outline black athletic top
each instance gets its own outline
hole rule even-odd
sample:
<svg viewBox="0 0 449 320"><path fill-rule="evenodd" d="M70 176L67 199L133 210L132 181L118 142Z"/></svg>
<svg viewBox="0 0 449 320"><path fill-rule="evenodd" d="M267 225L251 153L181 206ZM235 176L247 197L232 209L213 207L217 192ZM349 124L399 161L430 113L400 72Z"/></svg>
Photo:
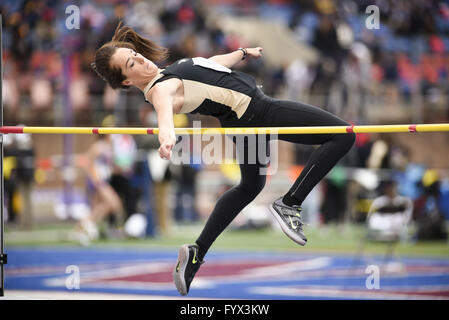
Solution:
<svg viewBox="0 0 449 320"><path fill-rule="evenodd" d="M227 68L216 62L205 58L198 57L196 58L187 58L181 59L168 66L145 87L144 91L144 95L157 83L172 78L178 78L183 81L184 89L184 103L179 113L196 113L214 116L219 118L226 117L236 117L240 119L247 109L257 90L257 86L255 80L252 76L245 73Z"/></svg>

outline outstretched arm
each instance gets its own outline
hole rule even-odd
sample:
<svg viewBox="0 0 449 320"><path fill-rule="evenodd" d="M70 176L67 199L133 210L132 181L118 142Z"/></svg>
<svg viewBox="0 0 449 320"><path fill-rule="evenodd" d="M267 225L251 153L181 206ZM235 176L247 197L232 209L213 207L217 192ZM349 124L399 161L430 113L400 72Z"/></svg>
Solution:
<svg viewBox="0 0 449 320"><path fill-rule="evenodd" d="M86 157L85 168L87 174L91 180L94 184L96 186L100 183L100 179L96 170L95 169L95 159L98 157L99 153L99 143L97 140L89 149L86 153Z"/></svg>
<svg viewBox="0 0 449 320"><path fill-rule="evenodd" d="M172 149L176 142L176 137L174 128L173 111L173 95L176 90L176 88L167 81L159 84L159 86L155 88L151 95L151 101L157 113L159 131L158 136L160 145L159 154L161 158L169 160L172 154Z"/></svg>
<svg viewBox="0 0 449 320"><path fill-rule="evenodd" d="M242 60L242 59L244 55L242 50L237 50L227 54L213 56L208 59L210 59L226 67L231 68L237 63ZM262 53L261 53L263 49L261 47L257 47L255 48L244 48L247 52L247 58L250 57L258 58L262 56Z"/></svg>

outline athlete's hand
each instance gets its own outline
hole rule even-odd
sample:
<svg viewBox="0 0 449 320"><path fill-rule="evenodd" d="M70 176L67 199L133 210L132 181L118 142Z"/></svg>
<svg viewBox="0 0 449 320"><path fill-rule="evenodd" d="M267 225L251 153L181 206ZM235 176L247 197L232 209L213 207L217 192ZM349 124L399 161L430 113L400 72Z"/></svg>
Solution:
<svg viewBox="0 0 449 320"><path fill-rule="evenodd" d="M262 56L263 47L256 47L254 48L246 48L247 52L247 54L249 57L258 58Z"/></svg>
<svg viewBox="0 0 449 320"><path fill-rule="evenodd" d="M162 159L170 160L170 159L172 155L172 150L176 142L176 137L174 133L175 132L165 132L161 131L163 132L159 132L159 137L160 147L158 150L159 154Z"/></svg>

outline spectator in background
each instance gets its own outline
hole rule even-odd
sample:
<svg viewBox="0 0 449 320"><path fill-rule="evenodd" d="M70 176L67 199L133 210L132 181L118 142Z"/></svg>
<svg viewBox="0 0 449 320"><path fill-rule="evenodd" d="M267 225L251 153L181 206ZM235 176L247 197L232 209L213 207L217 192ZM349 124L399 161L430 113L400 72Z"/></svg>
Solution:
<svg viewBox="0 0 449 320"><path fill-rule="evenodd" d="M385 239L394 240L407 240L407 227L410 222L412 217L413 205L412 201L406 197L400 196L397 191L397 185L395 181L384 181L380 186L381 194L378 198L374 199L371 205L367 219L368 231L377 233L377 235Z"/></svg>
<svg viewBox="0 0 449 320"><path fill-rule="evenodd" d="M112 187L109 182L113 171L113 154L112 135L99 135L98 138L89 149L86 154L87 158L87 164L85 170L87 176L88 188L88 192L91 209L90 214L82 219L76 228L78 232L76 235L77 239L81 244L86 245L90 243L90 241L98 239L100 235L99 230L99 225L103 219L115 213L118 220L119 227L123 224L125 216L123 206L120 198Z"/></svg>
<svg viewBox="0 0 449 320"><path fill-rule="evenodd" d="M30 134L23 134L19 135L4 135L4 176L5 198L5 205L9 222L17 222L20 227L26 230L31 230L33 225L33 220L31 195L34 179L34 167L35 155L32 138Z"/></svg>
<svg viewBox="0 0 449 320"><path fill-rule="evenodd" d="M321 207L322 217L325 224L335 223L336 224L340 224L344 222L345 213L347 206L347 180L345 172L343 168L339 166L335 166L324 180L322 184L322 188L324 189L324 198Z"/></svg>
<svg viewBox="0 0 449 320"><path fill-rule="evenodd" d="M180 170L179 175L176 180L176 184L177 188L175 196L175 200L176 202L174 210L174 217L177 222L195 222L200 218L196 209L196 182L197 176L200 166L191 164L184 164L180 166Z"/></svg>
<svg viewBox="0 0 449 320"><path fill-rule="evenodd" d="M196 185L197 175L201 168L201 164L196 164L196 161L193 161L195 156L192 144L192 139L189 140L190 145L189 149L190 155L190 163L182 163L174 168L173 167L174 175L174 181L176 185L174 216L175 222L194 222L198 220L199 216L196 207ZM174 118L174 123L175 127L189 127L188 118L185 114L177 114Z"/></svg>
<svg viewBox="0 0 449 320"><path fill-rule="evenodd" d="M170 222L172 218L171 208L168 204L171 188L172 173L168 161L165 161L159 157L158 149L159 145L156 136L156 143L154 143L148 153L148 163L153 181L153 188L154 194L153 194L155 201L157 217L157 225L160 234L165 235L169 233L170 226Z"/></svg>
<svg viewBox="0 0 449 320"><path fill-rule="evenodd" d="M150 232L151 235L159 234L163 235L169 233L169 228L171 216L171 209L168 205L168 200L172 175L171 169L169 167L169 162L165 161L160 158L158 153L159 143L157 135L145 135L137 137L140 148L144 150L144 161L141 165L147 166L140 168L144 171L148 170L147 174L150 179L144 189L149 193L142 196L148 199L151 204L151 209L147 211L147 220L153 221L152 217L148 217L148 213L156 211L155 219L154 230L148 229L152 226L147 223L147 236ZM140 119L145 126L152 127L157 127L157 115L153 107L148 107L150 104L145 104L140 110ZM150 206L149 202L146 207Z"/></svg>
<svg viewBox="0 0 449 320"><path fill-rule="evenodd" d="M415 212L415 218L417 225L417 240L447 240L447 228L443 209L441 206L441 181L438 172L434 170L426 170L423 175L419 185L422 191L422 193L419 198L415 202L416 209Z"/></svg>
<svg viewBox="0 0 449 320"><path fill-rule="evenodd" d="M121 199L126 214L125 218L129 218L132 214L136 213L136 201L137 203L136 193L131 184L131 179L134 172L137 153L137 147L133 136L125 134L113 134L110 138L112 149L112 170L110 178L108 179L109 183ZM103 119L102 124L103 127L109 127L120 126L115 116L109 115ZM112 223L114 216L111 216Z"/></svg>
<svg viewBox="0 0 449 320"><path fill-rule="evenodd" d="M339 73L344 51L338 40L335 23L333 17L326 15L321 15L319 22L313 37L312 45L319 51L322 56L316 68L316 75L311 88L311 94L317 97L321 101L315 101L313 104L324 107L329 107L329 96L333 82L336 80Z"/></svg>
<svg viewBox="0 0 449 320"><path fill-rule="evenodd" d="M117 135L112 135L113 157L113 171L110 180L110 184L120 197L124 206L127 219L133 214L136 213L136 193L131 184L131 178L134 172L137 153L137 148L133 137L130 135L115 134Z"/></svg>
<svg viewBox="0 0 449 320"><path fill-rule="evenodd" d="M338 113L350 121L360 124L365 124L367 121L367 117L366 102L371 80L371 56L367 47L361 43L354 43L351 48L349 53L342 65L343 100L342 105L344 108L343 112Z"/></svg>
<svg viewBox="0 0 449 320"><path fill-rule="evenodd" d="M32 138L30 134L20 134L15 137L17 145L17 165L16 169L17 175L18 189L22 203L20 215L21 227L27 230L31 230L33 225L33 219L31 195L34 179L34 165L35 155Z"/></svg>
<svg viewBox="0 0 449 320"><path fill-rule="evenodd" d="M4 197L5 219L8 223L15 223L18 219L18 215L16 207L13 200L17 189L17 181L16 172L13 170L16 166L16 157L15 159L16 149L14 135L8 134L10 135L4 135L3 140L4 153L3 166L4 190Z"/></svg>
<svg viewBox="0 0 449 320"><path fill-rule="evenodd" d="M135 190L138 190L137 201L142 209L146 219L146 224L145 237L155 237L158 231L157 224L157 218L154 191L154 184L150 168L148 152L156 143L157 137L152 135L137 135L135 138L137 150L136 166L132 180ZM152 127L157 123L157 119L153 117L155 114L149 104L145 103L139 106L139 119L141 124L148 127Z"/></svg>
<svg viewBox="0 0 449 320"><path fill-rule="evenodd" d="M411 161L411 156L410 151L407 147L403 146L395 146L391 151L391 161L392 167L395 171L394 175L394 179L398 184L398 191L400 195L405 196L415 201L420 195L421 191L419 187L419 183L423 175L425 170L423 166L418 164Z"/></svg>

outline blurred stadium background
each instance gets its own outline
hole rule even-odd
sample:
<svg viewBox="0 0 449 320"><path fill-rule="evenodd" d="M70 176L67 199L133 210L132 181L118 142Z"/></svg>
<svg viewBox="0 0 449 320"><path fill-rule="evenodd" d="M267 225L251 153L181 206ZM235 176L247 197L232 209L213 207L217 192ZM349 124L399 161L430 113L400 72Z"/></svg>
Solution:
<svg viewBox="0 0 449 320"><path fill-rule="evenodd" d="M357 125L374 124L449 123L449 1L413 0L280 0L262 1L250 0L88 1L2 0L0 9L3 19L3 97L5 125L54 126L101 126L156 127L155 113L137 90L122 92L111 90L90 68L96 48L110 39L119 20L170 49L169 64L183 57L210 56L229 52L240 47L260 46L264 48L263 59L242 61L235 68L252 74L268 96L299 100L319 106ZM267 207L278 195L286 191L302 168L312 148L279 142L278 174L270 177L264 190L212 247L191 294L193 298L319 299L360 298L449 298L449 244L447 236L449 213L449 137L447 133L359 134L352 150L312 192L303 207L310 243L300 249L284 235L271 219ZM87 298L117 297L176 298L177 294L170 277L178 246L196 239L219 194L239 180L238 167L231 165L164 165L157 158L157 136L121 136L114 138L115 164L110 183L123 200L127 221L123 230L112 215L101 223L99 237L86 241L76 236L76 225L91 209L91 194L86 177L86 152L97 138L89 135L42 135L4 135L5 223L5 246L9 261L6 267L5 297L74 298L85 292ZM413 209L410 222L397 239L380 243L368 238L367 217L372 201L382 194L382 187L389 181L396 181L398 194L411 200ZM381 289L369 290L366 286L366 266L375 264L381 267ZM175 118L176 126L187 127L199 119L203 127L220 126L213 118L180 115ZM80 290L70 290L66 285L68 265L80 266ZM379 8L379 29L368 29L366 23L373 12L365 13L369 4ZM79 28L68 28L66 22L72 11L66 10L71 4L79 8Z"/></svg>

